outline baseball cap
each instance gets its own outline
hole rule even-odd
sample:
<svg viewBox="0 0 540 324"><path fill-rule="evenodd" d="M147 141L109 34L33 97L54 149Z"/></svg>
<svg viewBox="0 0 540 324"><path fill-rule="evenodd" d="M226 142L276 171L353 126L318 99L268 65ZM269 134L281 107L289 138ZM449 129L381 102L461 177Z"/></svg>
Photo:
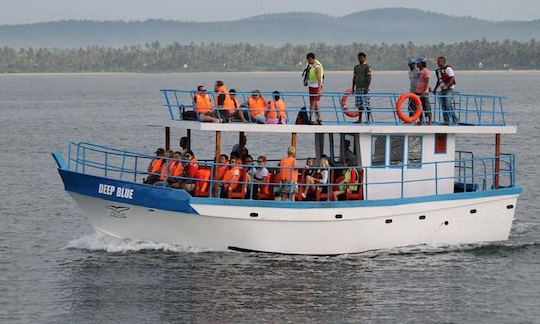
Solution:
<svg viewBox="0 0 540 324"><path fill-rule="evenodd" d="M416 58L416 62L419 63L423 62L427 62L427 58L425 57L420 56Z"/></svg>
<svg viewBox="0 0 540 324"><path fill-rule="evenodd" d="M416 64L417 62L417 60L415 59L408 59L408 64Z"/></svg>

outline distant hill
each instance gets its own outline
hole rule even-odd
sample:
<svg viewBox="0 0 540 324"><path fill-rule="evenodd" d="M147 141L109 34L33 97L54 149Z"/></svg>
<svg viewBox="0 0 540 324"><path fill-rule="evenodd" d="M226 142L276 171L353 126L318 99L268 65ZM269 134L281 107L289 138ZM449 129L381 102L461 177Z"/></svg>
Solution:
<svg viewBox="0 0 540 324"><path fill-rule="evenodd" d="M163 44L179 43L183 44L207 42L230 43L261 43L271 45L280 45L285 43L302 44L324 42L330 45L358 43L406 43L410 41L416 44L448 43L485 38L489 41L509 39L523 41L540 38L540 20L528 21L510 21L496 22L469 17L455 17L416 9L394 8L361 11L338 18L322 14L303 12L262 15L228 22L188 22L157 20L151 20L127 22L123 21L66 21L0 26L0 46L16 47L47 47L70 48L97 45L118 47L126 45L143 44L158 41Z"/></svg>

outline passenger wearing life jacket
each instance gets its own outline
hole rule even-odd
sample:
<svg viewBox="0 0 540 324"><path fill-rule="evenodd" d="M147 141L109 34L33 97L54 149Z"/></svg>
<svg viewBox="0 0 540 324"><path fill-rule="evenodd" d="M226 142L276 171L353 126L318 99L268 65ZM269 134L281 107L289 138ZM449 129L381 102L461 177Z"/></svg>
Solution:
<svg viewBox="0 0 540 324"><path fill-rule="evenodd" d="M347 189L351 191L355 191L358 189L358 185L359 177L358 170L354 167L353 162L348 158L345 162L345 167L348 167L344 173L343 180L339 182L339 186L338 190L333 192L333 197L334 201L339 200L339 196L345 194Z"/></svg>
<svg viewBox="0 0 540 324"><path fill-rule="evenodd" d="M234 89L229 89L229 94L234 106L234 111L231 116L230 114L231 121L235 119L241 119L239 120L247 124L248 120L249 116L248 117L249 113L245 108L245 104L243 108L236 94L236 90Z"/></svg>
<svg viewBox="0 0 540 324"><path fill-rule="evenodd" d="M181 188L187 191L192 192L195 187L195 182L198 177L198 168L199 170L198 163L197 159L191 150L190 150L183 155L182 160L184 164L183 166L185 171L185 177L188 178L184 180L181 186Z"/></svg>
<svg viewBox="0 0 540 324"><path fill-rule="evenodd" d="M173 188L180 188L183 181L183 179L179 178L184 175L184 166L182 160L181 162L182 155L180 151L176 151L174 154L174 158L175 159L170 162L171 164L169 168L169 172L168 185L169 186Z"/></svg>
<svg viewBox="0 0 540 324"><path fill-rule="evenodd" d="M216 93L216 105L218 108L217 110L223 122L230 122L231 117L235 111L235 103L232 99L223 81L219 80L215 82L214 90Z"/></svg>
<svg viewBox="0 0 540 324"><path fill-rule="evenodd" d="M241 167L241 163L242 163L238 154L233 152L231 155L230 164L229 168L224 174L222 181L220 185L221 189L221 197L227 197L228 191L233 191L238 188L239 183L242 172Z"/></svg>
<svg viewBox="0 0 540 324"><path fill-rule="evenodd" d="M204 122L209 122L218 123L221 121L215 117L212 108L212 102L210 97L207 92L206 87L200 84L197 88L197 92L193 98L196 110L198 114L199 121Z"/></svg>
<svg viewBox="0 0 540 324"><path fill-rule="evenodd" d="M265 112L267 107L265 98L261 95L259 90L253 90L251 95L248 99L247 103L247 107L249 108L251 120L261 124L265 124L266 122Z"/></svg>
<svg viewBox="0 0 540 324"><path fill-rule="evenodd" d="M165 153L165 160L161 167L160 174L160 178L159 185L163 185L165 181L168 177L171 171L173 162L172 159L174 156L174 154L172 150L167 150ZM158 183L155 183L155 185L158 184Z"/></svg>
<svg viewBox="0 0 540 324"><path fill-rule="evenodd" d="M281 159L279 166L280 167L279 176L281 180L281 200L295 200L295 195L298 191L298 167L297 162L295 156L296 152L296 148L294 146L290 146L287 151L287 156Z"/></svg>
<svg viewBox="0 0 540 324"><path fill-rule="evenodd" d="M165 152L163 148L158 148L155 153L156 157L152 159L152 160L149 165L147 170L148 174L148 176L144 181L144 183L149 184L154 184L154 183L159 181L160 179L161 168L163 163L164 163L164 156Z"/></svg>
<svg viewBox="0 0 540 324"><path fill-rule="evenodd" d="M438 77L440 76L440 79L438 78L437 83L433 92L435 92L440 85L441 107L443 113L444 123L447 125L451 124L456 125L458 124L459 120L454 110L452 103L452 98L455 85L456 84L454 71L451 65L447 64L445 57L441 56L437 58L437 64L439 68L436 71Z"/></svg>
<svg viewBox="0 0 540 324"><path fill-rule="evenodd" d="M316 124L321 124L322 122L321 116L319 110L319 101L322 94L323 85L324 77L324 70L323 66L320 61L317 60L314 53L308 53L306 57L308 65L304 71L304 86L307 86L309 90L310 100L310 111L309 118L312 122L312 116L315 111L317 118Z"/></svg>
<svg viewBox="0 0 540 324"><path fill-rule="evenodd" d="M216 166L216 174L215 179L218 180L222 180L225 174L229 167L229 163L230 163L227 155L225 154L221 154L219 162L219 165Z"/></svg>
<svg viewBox="0 0 540 324"><path fill-rule="evenodd" d="M266 115L266 120L267 124L286 124L287 122L286 107L285 103L281 97L280 92L276 90L272 94L272 100L269 101L268 105L268 109Z"/></svg>

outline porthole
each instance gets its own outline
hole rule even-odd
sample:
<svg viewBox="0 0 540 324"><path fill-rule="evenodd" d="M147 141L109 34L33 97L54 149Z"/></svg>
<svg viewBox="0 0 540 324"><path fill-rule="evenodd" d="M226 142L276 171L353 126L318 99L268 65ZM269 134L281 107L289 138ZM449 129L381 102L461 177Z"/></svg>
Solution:
<svg viewBox="0 0 540 324"><path fill-rule="evenodd" d="M386 218L385 223L388 224L392 223L392 219L387 219Z"/></svg>
<svg viewBox="0 0 540 324"><path fill-rule="evenodd" d="M250 212L250 217L258 217L258 213L252 212L251 214Z"/></svg>
<svg viewBox="0 0 540 324"><path fill-rule="evenodd" d="M509 209L513 209L514 207L514 205L510 204L511 205L507 205L506 208Z"/></svg>
<svg viewBox="0 0 540 324"><path fill-rule="evenodd" d="M444 225L448 225L449 223L450 222L446 221L445 220Z"/></svg>
<svg viewBox="0 0 540 324"><path fill-rule="evenodd" d="M471 209L470 212L470 214L474 214L478 211L475 209Z"/></svg>
<svg viewBox="0 0 540 324"><path fill-rule="evenodd" d="M425 220L426 218L426 216L425 215L421 215L420 217L419 215L419 220Z"/></svg>
<svg viewBox="0 0 540 324"><path fill-rule="evenodd" d="M341 214L336 214L335 217L337 219L342 219L343 215Z"/></svg>

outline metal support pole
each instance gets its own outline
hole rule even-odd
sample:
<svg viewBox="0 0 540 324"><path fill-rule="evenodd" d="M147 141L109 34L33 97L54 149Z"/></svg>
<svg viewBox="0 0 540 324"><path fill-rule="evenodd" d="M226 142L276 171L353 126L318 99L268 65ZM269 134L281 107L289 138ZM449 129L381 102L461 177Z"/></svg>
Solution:
<svg viewBox="0 0 540 324"><path fill-rule="evenodd" d="M291 146L293 146L296 150L297 144L297 133L291 133Z"/></svg>
<svg viewBox="0 0 540 324"><path fill-rule="evenodd" d="M187 149L190 150L191 148L191 129L187 129Z"/></svg>
<svg viewBox="0 0 540 324"><path fill-rule="evenodd" d="M165 151L170 150L170 127L165 127Z"/></svg>
<svg viewBox="0 0 540 324"><path fill-rule="evenodd" d="M501 144L501 134L496 134L495 139L495 167L494 184L494 188L497 189L499 188L499 182L500 176L499 178L500 164L500 156L501 152L500 148Z"/></svg>

